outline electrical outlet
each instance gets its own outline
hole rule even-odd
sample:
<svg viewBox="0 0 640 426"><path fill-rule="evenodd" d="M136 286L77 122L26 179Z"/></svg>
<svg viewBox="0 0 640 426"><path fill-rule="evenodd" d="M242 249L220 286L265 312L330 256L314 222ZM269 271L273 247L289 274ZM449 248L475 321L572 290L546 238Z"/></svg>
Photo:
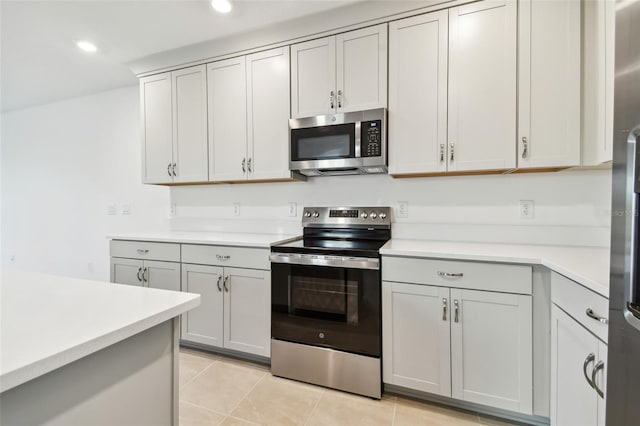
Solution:
<svg viewBox="0 0 640 426"><path fill-rule="evenodd" d="M534 201L532 200L520 200L520 218L529 220L534 218Z"/></svg>
<svg viewBox="0 0 640 426"><path fill-rule="evenodd" d="M291 217L296 217L297 215L297 204L294 202L289 202L288 205L288 216Z"/></svg>
<svg viewBox="0 0 640 426"><path fill-rule="evenodd" d="M122 207L122 215L130 215L131 213L131 205L129 204L123 204Z"/></svg>
<svg viewBox="0 0 640 426"><path fill-rule="evenodd" d="M240 216L240 203L233 203L233 212L234 216Z"/></svg>
<svg viewBox="0 0 640 426"><path fill-rule="evenodd" d="M117 208L115 204L111 204L107 206L107 215L114 216L117 214Z"/></svg>
<svg viewBox="0 0 640 426"><path fill-rule="evenodd" d="M169 217L175 217L176 213L176 203L170 203L168 207L168 211Z"/></svg>
<svg viewBox="0 0 640 426"><path fill-rule="evenodd" d="M9 258L10 262L15 263L16 257L15 253L14 255L13 253Z"/></svg>
<svg viewBox="0 0 640 426"><path fill-rule="evenodd" d="M397 204L397 217L400 218L408 218L408 202L406 201L399 201Z"/></svg>

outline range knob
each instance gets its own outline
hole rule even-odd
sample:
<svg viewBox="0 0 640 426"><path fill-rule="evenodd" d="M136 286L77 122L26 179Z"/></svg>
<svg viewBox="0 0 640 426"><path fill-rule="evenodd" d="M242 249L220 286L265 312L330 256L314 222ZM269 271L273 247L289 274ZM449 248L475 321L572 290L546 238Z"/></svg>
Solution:
<svg viewBox="0 0 640 426"><path fill-rule="evenodd" d="M368 215L367 213L363 211L361 214L361 218L365 219L369 216Z"/></svg>
<svg viewBox="0 0 640 426"><path fill-rule="evenodd" d="M376 219L377 218L377 214L375 212L371 212L369 215L372 219Z"/></svg>
<svg viewBox="0 0 640 426"><path fill-rule="evenodd" d="M308 218L311 217L311 212L309 211L305 211L304 214L304 216Z"/></svg>
<svg viewBox="0 0 640 426"><path fill-rule="evenodd" d="M312 215L313 215L314 218L318 218L319 217L319 213L316 211L314 211Z"/></svg>
<svg viewBox="0 0 640 426"><path fill-rule="evenodd" d="M379 218L383 220L386 219L387 216L386 213L382 212L379 213Z"/></svg>

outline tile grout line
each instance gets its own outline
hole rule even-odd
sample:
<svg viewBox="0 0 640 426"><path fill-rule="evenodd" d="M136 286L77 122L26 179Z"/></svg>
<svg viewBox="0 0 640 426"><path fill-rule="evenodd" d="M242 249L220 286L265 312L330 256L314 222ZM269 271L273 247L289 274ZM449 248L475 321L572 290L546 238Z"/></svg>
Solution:
<svg viewBox="0 0 640 426"><path fill-rule="evenodd" d="M326 388L321 388L322 390L322 392L320 396L316 402L314 406L310 411L308 415L303 424L303 426L306 426L313 413L316 409L324 396L326 394L327 390Z"/></svg>
<svg viewBox="0 0 640 426"><path fill-rule="evenodd" d="M179 386L179 391L181 390L189 384L191 383L199 377L205 372L212 367L215 363L219 362L219 360L212 360L211 364L209 365L205 368L199 373L194 376L193 378L186 382L181 386Z"/></svg>
<svg viewBox="0 0 640 426"><path fill-rule="evenodd" d="M260 378L243 396L238 402L230 411L229 415L227 416L233 417L232 414L235 409L237 409L242 402L258 385L258 384L262 382L267 375L267 372L263 372L263 374ZM245 419L239 418L240 419L244 421L246 421ZM238 418L239 417L235 417L233 418Z"/></svg>
<svg viewBox="0 0 640 426"><path fill-rule="evenodd" d="M225 414L211 409L207 407L202 406L189 401L183 401L185 400L179 402L185 404L214 413L223 417L223 419L229 416Z"/></svg>
<svg viewBox="0 0 640 426"><path fill-rule="evenodd" d="M398 400L394 401L393 414L392 419L391 426L395 426L395 422L397 409L397 401Z"/></svg>

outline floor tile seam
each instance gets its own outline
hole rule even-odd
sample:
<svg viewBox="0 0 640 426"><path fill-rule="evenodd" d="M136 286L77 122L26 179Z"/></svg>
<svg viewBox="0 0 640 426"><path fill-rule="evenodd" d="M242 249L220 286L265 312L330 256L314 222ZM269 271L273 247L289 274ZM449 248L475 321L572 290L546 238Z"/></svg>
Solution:
<svg viewBox="0 0 640 426"><path fill-rule="evenodd" d="M248 396L258 385L258 384L262 382L267 375L267 373L263 371L263 375L260 378L243 396L238 402L230 411L228 415L233 417L232 414ZM242 420L246 421L245 419L238 417L234 417Z"/></svg>
<svg viewBox="0 0 640 426"><path fill-rule="evenodd" d="M397 401L394 401L393 410L393 414L391 424L391 426L395 426L395 422L397 409Z"/></svg>
<svg viewBox="0 0 640 426"><path fill-rule="evenodd" d="M194 381L203 374L209 369L216 363L220 361L217 360L213 360L210 364L197 374L191 379L189 380L181 386L180 385L179 390L183 390L186 386Z"/></svg>
<svg viewBox="0 0 640 426"><path fill-rule="evenodd" d="M327 393L327 389L325 388L320 388L322 392L321 392L320 396L316 402L314 406L310 411L305 420L302 426L306 426L313 413L314 413L323 397Z"/></svg>
<svg viewBox="0 0 640 426"><path fill-rule="evenodd" d="M220 412L204 406L185 400L180 400L180 402L189 405L208 411L221 416L224 418L228 417L229 415Z"/></svg>
<svg viewBox="0 0 640 426"><path fill-rule="evenodd" d="M262 426L261 424L253 422L249 420L243 418L230 415L227 415L223 421L227 419L228 418L232 418L236 420L239 420L243 422L248 423L252 425L258 426Z"/></svg>

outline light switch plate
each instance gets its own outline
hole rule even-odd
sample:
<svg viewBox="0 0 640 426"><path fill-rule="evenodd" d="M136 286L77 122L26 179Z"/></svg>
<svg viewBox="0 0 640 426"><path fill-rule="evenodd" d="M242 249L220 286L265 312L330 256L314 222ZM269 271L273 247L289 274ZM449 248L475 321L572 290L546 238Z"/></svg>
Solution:
<svg viewBox="0 0 640 426"><path fill-rule="evenodd" d="M288 205L288 216L291 217L296 217L297 215L297 203L293 202L289 202Z"/></svg>
<svg viewBox="0 0 640 426"><path fill-rule="evenodd" d="M117 214L117 208L115 204L111 204L107 206L107 215L114 216Z"/></svg>
<svg viewBox="0 0 640 426"><path fill-rule="evenodd" d="M240 216L240 203L233 203L233 212L234 216Z"/></svg>
<svg viewBox="0 0 640 426"><path fill-rule="evenodd" d="M397 204L397 215L395 215L399 218L408 218L408 202L406 201L399 201Z"/></svg>

